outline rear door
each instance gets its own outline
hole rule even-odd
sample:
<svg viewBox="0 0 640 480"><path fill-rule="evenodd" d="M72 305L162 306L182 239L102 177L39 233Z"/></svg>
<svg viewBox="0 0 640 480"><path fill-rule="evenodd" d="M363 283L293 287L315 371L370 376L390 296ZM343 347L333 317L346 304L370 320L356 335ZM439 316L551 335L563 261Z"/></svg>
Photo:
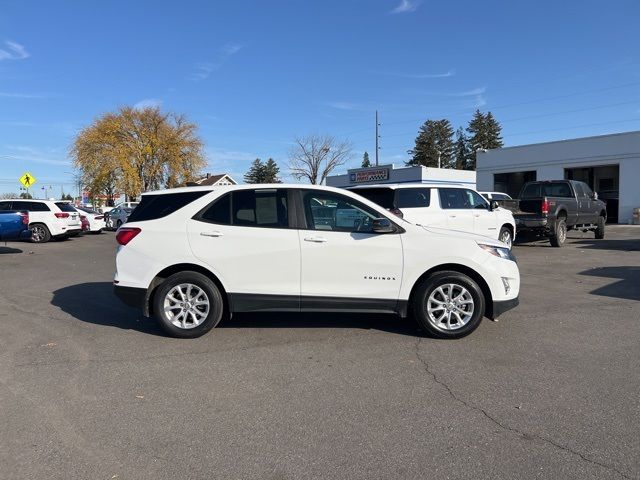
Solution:
<svg viewBox="0 0 640 480"><path fill-rule="evenodd" d="M187 227L189 241L193 254L210 268L221 280L230 296L233 311L272 310L299 310L300 280L300 247L298 233L291 221L295 218L287 189L256 189L234 190L219 197L188 222Z"/></svg>
<svg viewBox="0 0 640 480"><path fill-rule="evenodd" d="M305 220L304 229L299 230L301 250L301 306L303 310L370 310L391 311L395 310L400 289L403 266L401 235L397 233L380 234L371 232L371 220L381 217L379 213L349 196L337 193L311 189L299 191Z"/></svg>
<svg viewBox="0 0 640 480"><path fill-rule="evenodd" d="M468 189L460 188L456 188L438 187L440 205L446 216L446 225L449 229L467 232L474 232L474 223L472 198L467 193Z"/></svg>
<svg viewBox="0 0 640 480"><path fill-rule="evenodd" d="M447 213L440 208L436 194L436 190L428 187L412 187L410 188L396 188L395 203L398 209L402 212L403 218L413 223L428 226L433 226L448 227Z"/></svg>

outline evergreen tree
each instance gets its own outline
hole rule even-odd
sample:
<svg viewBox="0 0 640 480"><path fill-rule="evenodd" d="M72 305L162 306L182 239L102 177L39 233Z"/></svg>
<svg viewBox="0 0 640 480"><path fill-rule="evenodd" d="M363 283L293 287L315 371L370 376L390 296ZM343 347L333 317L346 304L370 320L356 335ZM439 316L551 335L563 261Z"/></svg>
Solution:
<svg viewBox="0 0 640 480"><path fill-rule="evenodd" d="M251 167L248 171L244 176L244 181L248 184L253 184L264 183L265 171L265 166L260 158L256 158L252 163Z"/></svg>
<svg viewBox="0 0 640 480"><path fill-rule="evenodd" d="M412 157L406 165L422 165L428 167L438 167L439 163L442 168L451 168L453 164L455 147L453 140L453 129L450 122L445 119L440 120L427 120L421 127L418 136L416 137L414 149L407 151Z"/></svg>
<svg viewBox="0 0 640 480"><path fill-rule="evenodd" d="M371 164L369 159L369 155L367 151L365 151L363 156L362 167L363 168L371 167Z"/></svg>
<svg viewBox="0 0 640 480"><path fill-rule="evenodd" d="M482 149L486 150L503 147L503 143L501 135L501 126L490 112L483 114L477 109L472 119L469 123L467 130L469 134L470 160L469 166L471 170L475 170L476 166L476 152Z"/></svg>
<svg viewBox="0 0 640 480"><path fill-rule="evenodd" d="M256 182L259 183L282 183L278 177L279 172L279 168L276 162L271 158L269 158L263 167L263 175L262 182Z"/></svg>
<svg viewBox="0 0 640 480"><path fill-rule="evenodd" d="M463 128L460 126L456 132L455 151L454 155L455 159L453 168L460 169L468 169L470 162L470 152L468 140Z"/></svg>

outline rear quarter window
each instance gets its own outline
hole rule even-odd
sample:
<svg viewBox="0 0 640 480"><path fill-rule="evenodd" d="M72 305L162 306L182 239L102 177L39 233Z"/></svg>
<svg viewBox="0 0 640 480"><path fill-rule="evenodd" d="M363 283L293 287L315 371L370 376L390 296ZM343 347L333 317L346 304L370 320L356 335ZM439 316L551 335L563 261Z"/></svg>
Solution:
<svg viewBox="0 0 640 480"><path fill-rule="evenodd" d="M71 205L71 204L63 202L56 202L56 206L63 212L72 212L74 213L78 211Z"/></svg>
<svg viewBox="0 0 640 480"><path fill-rule="evenodd" d="M134 222L152 220L162 218L173 213L208 193L208 191L196 191L192 192L183 192L154 195L143 195L141 201L132 211L127 222Z"/></svg>
<svg viewBox="0 0 640 480"><path fill-rule="evenodd" d="M427 188L410 188L408 189L397 189L397 199L396 197L397 208L411 208L430 207L431 189Z"/></svg>

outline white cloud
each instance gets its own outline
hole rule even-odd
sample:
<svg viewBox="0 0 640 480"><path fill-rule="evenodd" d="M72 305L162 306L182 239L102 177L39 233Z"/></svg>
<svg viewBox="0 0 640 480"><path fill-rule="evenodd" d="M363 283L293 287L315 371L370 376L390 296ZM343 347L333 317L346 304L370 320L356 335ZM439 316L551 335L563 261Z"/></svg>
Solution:
<svg viewBox="0 0 640 480"><path fill-rule="evenodd" d="M194 64L194 72L192 73L190 78L194 81L201 81L207 78L216 70L222 67L227 60L232 56L238 53L245 46L238 43L227 43L218 49L216 57L213 61L208 61L198 62Z"/></svg>
<svg viewBox="0 0 640 480"><path fill-rule="evenodd" d="M163 104L161 99L151 98L147 98L149 99L144 99L136 103L133 108L139 110L141 110L147 108L154 108L159 107Z"/></svg>
<svg viewBox="0 0 640 480"><path fill-rule="evenodd" d="M332 101L330 102L326 102L325 105L332 108L340 110L355 111L371 111L376 109L368 105L357 103L341 101Z"/></svg>
<svg viewBox="0 0 640 480"><path fill-rule="evenodd" d="M29 99L44 98L44 96L39 94L20 93L10 92L0 92L0 97L5 98L16 98Z"/></svg>
<svg viewBox="0 0 640 480"><path fill-rule="evenodd" d="M401 0L400 3L389 13L395 14L404 13L408 13L413 12L417 10L420 4L419 0Z"/></svg>
<svg viewBox="0 0 640 480"><path fill-rule="evenodd" d="M486 91L486 87L479 87L471 90L465 91L449 94L447 94L451 96L462 97L475 96L479 96L483 95Z"/></svg>
<svg viewBox="0 0 640 480"><path fill-rule="evenodd" d="M43 164L63 166L70 166L71 162L60 157L60 153L53 149L42 150L40 149L28 146L24 146L6 145L4 148L9 152L5 154L0 154L0 159L6 159L7 161L28 162Z"/></svg>
<svg viewBox="0 0 640 480"><path fill-rule="evenodd" d="M454 76L456 72L453 68L447 71L440 73L432 73L416 74L397 72L378 72L384 75L394 76L403 78L416 79L425 79L446 78Z"/></svg>
<svg viewBox="0 0 640 480"><path fill-rule="evenodd" d="M26 50L24 46L16 42L8 40L4 42L4 48L0 48L0 61L5 60L19 60L28 58L30 55Z"/></svg>

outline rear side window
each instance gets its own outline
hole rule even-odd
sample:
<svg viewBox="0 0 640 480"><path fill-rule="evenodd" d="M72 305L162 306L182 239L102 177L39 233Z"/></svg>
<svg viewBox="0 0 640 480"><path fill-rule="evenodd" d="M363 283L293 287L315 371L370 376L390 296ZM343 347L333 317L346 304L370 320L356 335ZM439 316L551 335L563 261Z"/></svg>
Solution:
<svg viewBox="0 0 640 480"><path fill-rule="evenodd" d="M133 210L125 208L124 211L132 211L127 222L132 222L152 220L162 218L180 209L206 194L210 192L206 191L194 191L192 192L184 192L154 195L143 195L141 201Z"/></svg>
<svg viewBox="0 0 640 480"><path fill-rule="evenodd" d="M431 189L427 188L411 188L409 189L398 189L396 194L397 196L396 200L397 208L411 208L430 207Z"/></svg>
<svg viewBox="0 0 640 480"><path fill-rule="evenodd" d="M279 189L266 189L262 190L240 190L224 195L215 201L203 211L194 218L198 220L218 224L240 226L271 228L288 228L289 223L287 190Z"/></svg>
<svg viewBox="0 0 640 480"><path fill-rule="evenodd" d="M76 210L71 204L63 202L56 202L56 206L63 212L77 212Z"/></svg>
<svg viewBox="0 0 640 480"><path fill-rule="evenodd" d="M31 212L46 211L50 211L50 208L44 203L39 202L21 201L14 201L12 207L15 210L26 210Z"/></svg>
<svg viewBox="0 0 640 480"><path fill-rule="evenodd" d="M394 205L394 190L389 188L371 188L361 189L359 188L351 190L352 192L362 196L376 204L381 206L386 209L390 210L396 208Z"/></svg>

